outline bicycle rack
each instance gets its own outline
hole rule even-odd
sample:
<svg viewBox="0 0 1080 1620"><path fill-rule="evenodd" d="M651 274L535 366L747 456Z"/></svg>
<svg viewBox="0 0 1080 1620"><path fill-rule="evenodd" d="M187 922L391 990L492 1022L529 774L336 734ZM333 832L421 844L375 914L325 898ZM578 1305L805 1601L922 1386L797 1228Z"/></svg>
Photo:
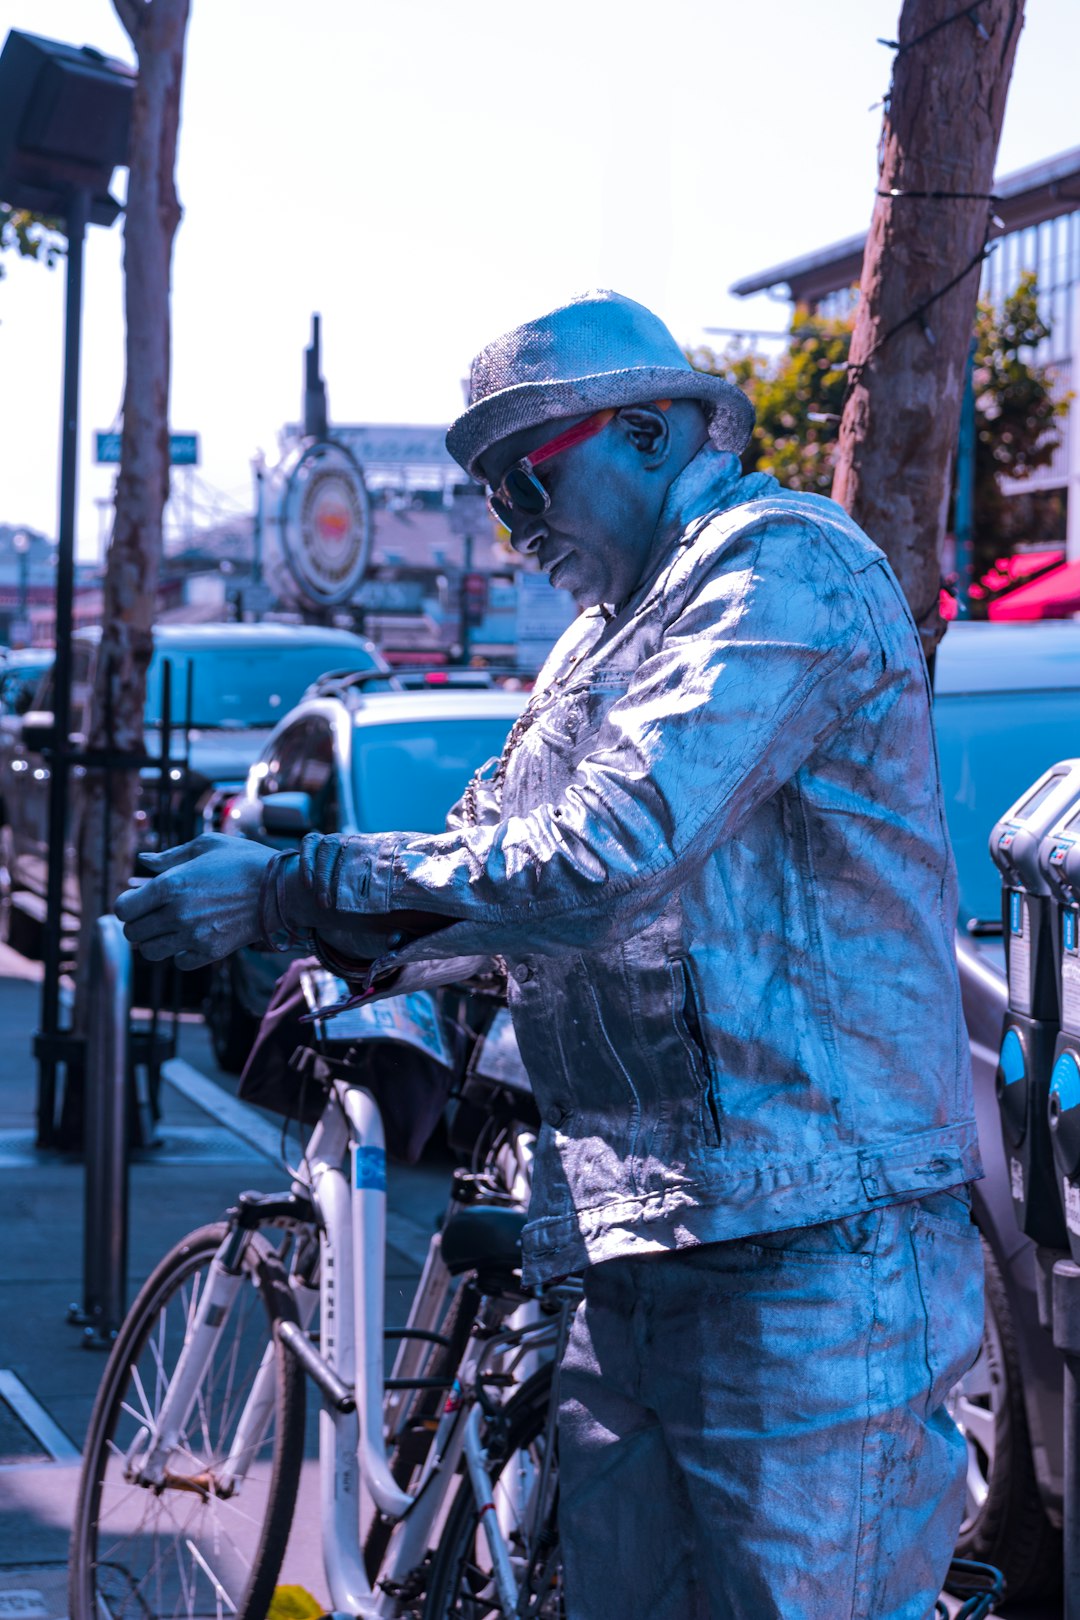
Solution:
<svg viewBox="0 0 1080 1620"><path fill-rule="evenodd" d="M132 956L119 919L110 914L96 918L91 945L90 968L93 990L86 1046L86 1103L83 1299L81 1307L69 1307L68 1322L84 1328L83 1344L90 1348L109 1348L125 1314L128 1237L128 1152L130 1137L129 1032L132 997Z"/></svg>

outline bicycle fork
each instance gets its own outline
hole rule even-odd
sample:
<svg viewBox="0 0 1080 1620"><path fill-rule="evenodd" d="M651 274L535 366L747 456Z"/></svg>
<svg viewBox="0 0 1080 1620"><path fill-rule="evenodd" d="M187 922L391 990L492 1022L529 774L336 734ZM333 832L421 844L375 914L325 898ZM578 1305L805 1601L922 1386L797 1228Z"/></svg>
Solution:
<svg viewBox="0 0 1080 1620"><path fill-rule="evenodd" d="M165 1393L155 1427L140 1427L125 1459L125 1474L131 1481L152 1488L172 1488L225 1497L231 1495L246 1465L236 1443L231 1447L229 1462L238 1462L225 1479L221 1473L184 1474L168 1467L196 1402L219 1341L221 1327L228 1317L243 1280L242 1262L251 1234L238 1226L231 1230L210 1265L209 1271L174 1372ZM140 1388L140 1397L149 1418L149 1404ZM263 1422L264 1432L271 1410L268 1406Z"/></svg>

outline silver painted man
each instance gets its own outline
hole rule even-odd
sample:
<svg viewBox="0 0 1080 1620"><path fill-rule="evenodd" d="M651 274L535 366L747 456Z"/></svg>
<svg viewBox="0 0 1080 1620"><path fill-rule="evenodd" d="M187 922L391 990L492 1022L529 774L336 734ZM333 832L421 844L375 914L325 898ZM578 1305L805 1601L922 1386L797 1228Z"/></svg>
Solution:
<svg viewBox="0 0 1080 1620"><path fill-rule="evenodd" d="M160 857L161 876L119 902L129 937L147 953L194 967L258 938L305 937L346 976L380 984L476 955L505 958L514 1023L544 1118L524 1260L533 1282L584 1269L585 1287L560 1383L561 1518L570 1620L800 1619L926 1620L944 1575L961 1515L965 1451L943 1401L975 1356L981 1325L980 1253L964 1184L980 1172L953 942L957 900L937 768L926 672L910 613L884 556L836 505L739 472L752 410L734 386L692 370L665 326L641 305L607 292L586 295L497 339L473 361L469 406L448 432L448 448L488 493L511 537L583 610L552 654L502 759L468 793L441 835L310 836L294 855L214 837Z"/></svg>

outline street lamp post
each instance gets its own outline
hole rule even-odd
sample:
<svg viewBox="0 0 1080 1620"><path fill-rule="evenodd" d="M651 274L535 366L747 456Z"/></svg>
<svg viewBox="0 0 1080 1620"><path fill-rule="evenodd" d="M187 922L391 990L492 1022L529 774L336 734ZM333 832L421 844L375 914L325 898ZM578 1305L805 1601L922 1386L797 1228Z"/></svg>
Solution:
<svg viewBox="0 0 1080 1620"><path fill-rule="evenodd" d="M60 957L70 749L71 636L73 615L79 376L84 242L88 223L112 226L121 208L108 192L114 169L126 164L134 70L86 46L78 48L12 29L0 54L0 195L8 204L64 220L67 241L64 365L55 625L54 734L49 787L47 910L40 1028L34 1046L38 1062L37 1141L43 1148L56 1142L56 1080L58 1065L68 1065L74 1053L70 1032L59 1028Z"/></svg>
<svg viewBox="0 0 1080 1620"><path fill-rule="evenodd" d="M29 559L31 538L24 530L14 532L12 539L13 548L18 558L18 590L17 621L20 627L20 639L29 644L30 637L28 631L29 603Z"/></svg>

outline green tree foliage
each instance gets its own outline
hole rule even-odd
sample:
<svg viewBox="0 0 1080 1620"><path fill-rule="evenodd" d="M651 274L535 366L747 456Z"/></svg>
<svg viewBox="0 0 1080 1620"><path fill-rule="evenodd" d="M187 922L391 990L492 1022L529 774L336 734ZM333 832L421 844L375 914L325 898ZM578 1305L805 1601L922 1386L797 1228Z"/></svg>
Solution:
<svg viewBox="0 0 1080 1620"><path fill-rule="evenodd" d="M977 446L975 468L975 578L982 578L998 557L1010 555L1017 541L1064 539L1064 502L1001 493L1000 478L1023 479L1050 463L1061 439L1056 424L1067 414L1072 395L1055 397L1052 369L1033 360L1031 349L1050 336L1050 329L1038 313L1036 276L1026 273L999 313L982 301L977 310L974 383L976 396Z"/></svg>
<svg viewBox="0 0 1080 1620"><path fill-rule="evenodd" d="M846 383L846 365L854 319L823 319L799 307L793 315L788 345L777 358L766 357L740 344L730 346L720 356L705 346L689 352L689 359L697 369L726 376L744 390L754 403L756 419L753 435L742 456L744 473L759 469L774 474L785 488L828 495L831 488L835 450Z"/></svg>
<svg viewBox="0 0 1080 1620"><path fill-rule="evenodd" d="M997 558L1010 554L1017 541L1060 538L1054 526L1062 521L1061 504L1002 494L1001 478L1022 479L1050 462L1059 443L1057 424L1068 411L1070 397L1055 395L1052 369L1034 358L1033 349L1051 334L1038 311L1036 277L1026 273L999 311L985 300L977 308L975 370L977 441L975 475L975 578L981 578ZM744 471L770 471L786 488L829 494L846 381L846 363L854 319L825 319L800 308L794 313L788 345L778 357L766 357L742 345L732 345L720 355L705 346L688 352L696 368L724 375L747 391L755 406L757 424L743 457Z"/></svg>
<svg viewBox="0 0 1080 1620"><path fill-rule="evenodd" d="M63 240L59 222L0 202L0 252L14 251L21 257L34 259L52 268L62 252ZM6 272L0 261L0 278Z"/></svg>

